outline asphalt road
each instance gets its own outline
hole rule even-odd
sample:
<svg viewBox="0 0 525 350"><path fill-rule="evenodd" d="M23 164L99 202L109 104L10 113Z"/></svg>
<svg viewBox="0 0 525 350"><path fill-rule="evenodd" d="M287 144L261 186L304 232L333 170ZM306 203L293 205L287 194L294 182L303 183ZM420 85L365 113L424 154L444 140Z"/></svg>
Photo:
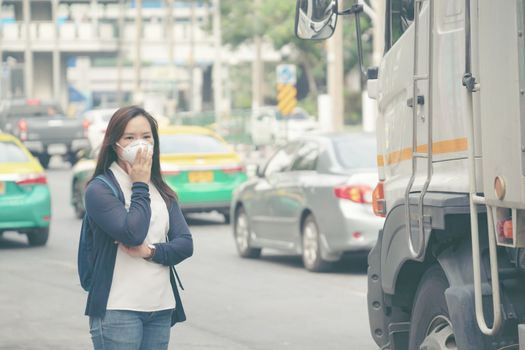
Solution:
<svg viewBox="0 0 525 350"><path fill-rule="evenodd" d="M304 270L298 257L268 251L258 260L247 260L237 257L229 225L222 224L220 215L194 215L189 221L195 244L194 256L179 266L178 270L185 288L182 296L189 321L173 327L170 349L222 349L231 350L266 349L353 349L366 350L377 349L369 333L366 306L366 263L363 259L347 261L338 265L332 273L314 274ZM6 232L0 242L0 349L91 349L87 318L83 315L86 297L78 282L76 264L80 220L76 219L69 204L71 172L67 166L55 162L48 174L53 203L51 236L46 247L31 248L27 245L25 236Z"/></svg>

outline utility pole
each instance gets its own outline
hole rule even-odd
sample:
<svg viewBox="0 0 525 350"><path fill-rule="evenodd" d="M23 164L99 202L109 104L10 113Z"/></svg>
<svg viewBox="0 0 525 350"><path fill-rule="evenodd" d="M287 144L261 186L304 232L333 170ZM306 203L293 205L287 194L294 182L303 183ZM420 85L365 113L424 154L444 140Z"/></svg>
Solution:
<svg viewBox="0 0 525 350"><path fill-rule="evenodd" d="M215 57L213 71L213 90L214 98L215 120L217 123L223 118L225 113L223 97L223 90L222 53L222 40L221 23L220 0L213 0L213 29L215 52Z"/></svg>
<svg viewBox="0 0 525 350"><path fill-rule="evenodd" d="M23 13L24 23L25 41L24 64L24 89L26 98L33 98L34 89L33 88L33 56L31 44L31 36L30 27L31 15L30 0L23 0Z"/></svg>
<svg viewBox="0 0 525 350"><path fill-rule="evenodd" d="M365 3L364 0L358 1L363 5L364 11L372 20L373 30L373 46L372 61L374 66L378 66L380 62L384 49L384 42L385 22L383 14L385 13L385 2L382 0L372 0L370 1L372 8ZM367 132L371 132L375 131L378 111L377 102L368 97L368 93L365 86L362 93L362 119L363 131Z"/></svg>
<svg viewBox="0 0 525 350"><path fill-rule="evenodd" d="M4 33L3 32L3 25L0 25L0 74L3 74L3 49L2 51L3 44L2 42ZM0 0L0 12L1 14L2 6L2 0ZM0 99L2 96L3 92L0 91ZM0 84L0 90L1 88L1 83ZM1 82L1 78L0 81Z"/></svg>
<svg viewBox="0 0 525 350"><path fill-rule="evenodd" d="M123 104L123 92L122 83L123 49L123 42L124 20L124 0L119 0L118 9L119 12L118 17L118 34L117 69L117 101L119 107Z"/></svg>
<svg viewBox="0 0 525 350"><path fill-rule="evenodd" d="M166 10L165 14L166 18L165 23L165 27L167 39L167 49L168 59L167 63L168 71L168 83L169 88L168 99L165 112L168 118L170 118L174 115L176 106L175 101L176 96L175 93L175 71L176 67L175 63L174 46L175 39L174 36L174 19L173 14L174 0L165 0L165 6Z"/></svg>
<svg viewBox="0 0 525 350"><path fill-rule="evenodd" d="M59 0L52 0L52 16L54 27L54 39L53 58L52 56L53 64L53 96L54 100L59 101L61 100L60 92L60 79L61 63L59 47L59 33L58 14L58 10Z"/></svg>
<svg viewBox="0 0 525 350"><path fill-rule="evenodd" d="M256 29L257 33L254 39L254 43L255 55L252 66L252 109L256 109L263 104L263 71L262 52L261 48L262 42L260 35L261 26L260 23L260 12L261 0L254 0L254 7L255 5L254 14L255 16L254 21L256 24Z"/></svg>
<svg viewBox="0 0 525 350"><path fill-rule="evenodd" d="M135 103L142 103L143 101L141 87L141 75L142 57L141 53L142 29L142 0L135 0L136 14L135 20L136 28L135 53L134 70L135 74L134 89L134 94L133 98Z"/></svg>
<svg viewBox="0 0 525 350"><path fill-rule="evenodd" d="M188 93L190 111L193 112L195 111L194 80L194 75L195 63L194 65L195 58L194 54L195 46L194 38L195 14L194 1L190 1L190 19L191 17L190 26L190 46L189 69L189 95Z"/></svg>
<svg viewBox="0 0 525 350"><path fill-rule="evenodd" d="M343 50L343 26L338 24L332 37L327 41L328 51L327 55L328 69L328 92L330 96L332 108L332 116L331 131L340 131L343 129L344 121L344 102L343 95L344 87ZM342 5L342 1L339 1L339 11L343 10Z"/></svg>

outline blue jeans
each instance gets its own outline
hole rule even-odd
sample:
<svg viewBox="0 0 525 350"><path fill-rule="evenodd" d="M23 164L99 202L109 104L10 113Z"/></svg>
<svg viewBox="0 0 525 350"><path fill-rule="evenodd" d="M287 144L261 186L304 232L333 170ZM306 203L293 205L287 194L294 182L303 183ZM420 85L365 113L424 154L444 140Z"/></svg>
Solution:
<svg viewBox="0 0 525 350"><path fill-rule="evenodd" d="M89 320L91 337L95 350L164 350L168 349L170 334L172 309L153 312L144 312L121 310L107 310L104 318L96 317L90 317Z"/></svg>

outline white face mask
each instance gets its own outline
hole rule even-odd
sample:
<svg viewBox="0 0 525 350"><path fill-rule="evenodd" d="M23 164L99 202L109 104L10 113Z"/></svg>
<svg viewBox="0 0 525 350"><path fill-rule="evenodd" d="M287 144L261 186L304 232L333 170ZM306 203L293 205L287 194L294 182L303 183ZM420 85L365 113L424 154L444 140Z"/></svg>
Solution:
<svg viewBox="0 0 525 350"><path fill-rule="evenodd" d="M116 142L117 146L121 147L123 151L121 155L122 159L133 165L138 151L141 147L143 152L149 152L153 153L153 146L147 141L143 139L137 139L125 147L123 147Z"/></svg>

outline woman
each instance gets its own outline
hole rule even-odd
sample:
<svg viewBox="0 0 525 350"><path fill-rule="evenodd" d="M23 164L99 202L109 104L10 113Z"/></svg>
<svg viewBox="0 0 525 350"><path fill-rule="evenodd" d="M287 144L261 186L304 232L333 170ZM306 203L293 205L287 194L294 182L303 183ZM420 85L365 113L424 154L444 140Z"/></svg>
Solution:
<svg viewBox="0 0 525 350"><path fill-rule="evenodd" d="M95 349L142 349L146 350L167 349L170 335L170 326L186 319L174 277L170 267L191 256L193 252L192 237L176 200L176 195L163 180L160 171L159 140L156 120L140 107L132 106L117 110L109 122L100 151L94 175L87 187L85 197L86 212L93 234L93 278L87 301L86 312L90 322L90 331ZM108 183L95 178L102 174ZM108 184L118 190L117 198Z"/></svg>

